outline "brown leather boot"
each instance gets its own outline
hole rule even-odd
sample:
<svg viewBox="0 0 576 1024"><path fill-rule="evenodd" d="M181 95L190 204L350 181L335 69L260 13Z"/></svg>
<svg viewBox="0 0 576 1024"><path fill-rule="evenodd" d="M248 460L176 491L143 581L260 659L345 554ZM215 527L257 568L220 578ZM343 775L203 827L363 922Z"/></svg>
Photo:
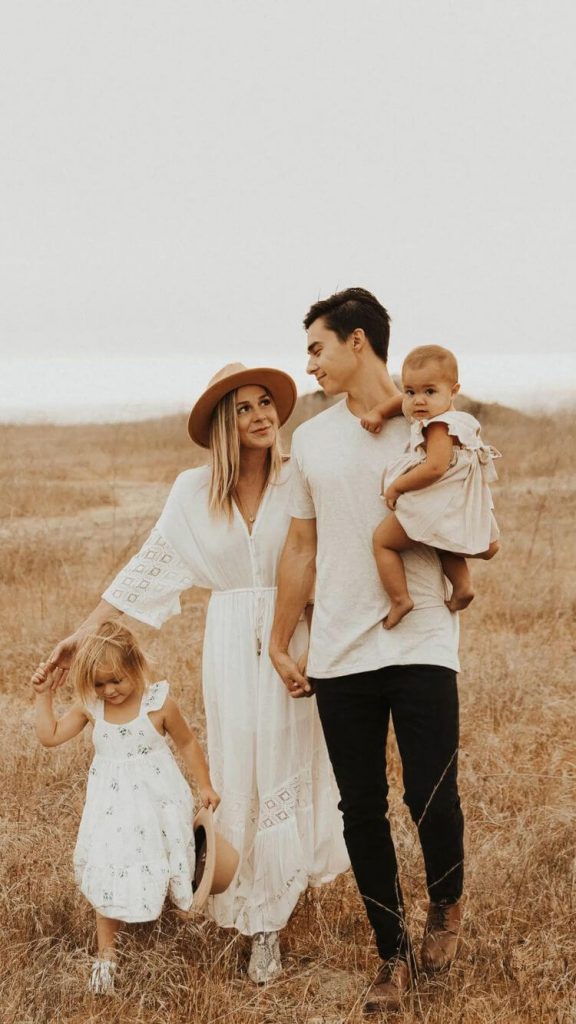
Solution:
<svg viewBox="0 0 576 1024"><path fill-rule="evenodd" d="M399 957L386 961L384 961L375 979L369 988L363 1006L363 1012L368 1015L384 1012L391 1012L400 1010L403 1005L403 998L410 988L411 978L409 965L406 959Z"/></svg>
<svg viewBox="0 0 576 1024"><path fill-rule="evenodd" d="M462 909L462 901L451 904L430 902L425 926L421 954L421 962L425 970L432 971L441 971L447 969L455 958L457 951Z"/></svg>

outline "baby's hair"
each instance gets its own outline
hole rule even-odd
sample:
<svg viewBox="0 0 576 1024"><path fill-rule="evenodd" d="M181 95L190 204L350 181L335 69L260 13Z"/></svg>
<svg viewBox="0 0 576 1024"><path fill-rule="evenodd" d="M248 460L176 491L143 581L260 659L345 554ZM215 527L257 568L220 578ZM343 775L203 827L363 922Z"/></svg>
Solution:
<svg viewBox="0 0 576 1024"><path fill-rule="evenodd" d="M81 700L85 704L94 699L96 677L99 672L112 672L117 679L129 678L138 694L143 693L150 671L147 661L131 631L125 626L114 620L107 620L100 625L97 632L86 634L80 644L72 664L70 676L76 691Z"/></svg>
<svg viewBox="0 0 576 1024"><path fill-rule="evenodd" d="M445 348L435 345L427 345L418 347L409 352L404 361L402 368L402 376L407 368L420 369L429 362L434 362L438 364L445 379L451 384L458 384L458 364L456 359L452 352Z"/></svg>

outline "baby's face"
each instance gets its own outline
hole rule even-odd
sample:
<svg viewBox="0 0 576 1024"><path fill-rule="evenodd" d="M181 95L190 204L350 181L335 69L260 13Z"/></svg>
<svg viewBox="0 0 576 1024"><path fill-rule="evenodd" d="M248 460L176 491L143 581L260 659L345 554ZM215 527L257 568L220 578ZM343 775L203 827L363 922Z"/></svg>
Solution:
<svg viewBox="0 0 576 1024"><path fill-rule="evenodd" d="M429 419L453 409L453 399L460 385L447 380L443 367L438 363L431 360L418 369L410 367L405 368L402 381L404 394L403 411L407 417L419 420Z"/></svg>

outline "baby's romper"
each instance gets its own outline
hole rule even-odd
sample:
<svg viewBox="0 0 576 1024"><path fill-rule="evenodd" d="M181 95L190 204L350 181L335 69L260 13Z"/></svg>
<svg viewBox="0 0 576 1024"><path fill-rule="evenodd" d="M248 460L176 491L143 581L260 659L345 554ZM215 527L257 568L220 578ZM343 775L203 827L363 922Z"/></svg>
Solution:
<svg viewBox="0 0 576 1024"><path fill-rule="evenodd" d="M397 500L395 514L406 533L412 540L440 549L466 555L474 555L487 550L491 542L499 538L499 530L493 514L493 505L489 484L498 478L492 461L501 454L481 440L479 423L472 415L459 411L449 411L427 420L411 422L411 432L408 452L389 466L384 474L383 492L402 474L426 459L424 430L430 423L442 422L447 424L449 434L457 439L461 447L454 445L451 464L445 474L437 481L426 487L404 493Z"/></svg>
<svg viewBox="0 0 576 1024"><path fill-rule="evenodd" d="M192 902L195 859L193 828L193 798L189 787L177 764L165 738L154 727L148 713L163 707L170 686L164 680L145 689L138 716L126 724L117 725L104 721L105 702L98 700L89 703L88 710L94 719L93 739L95 754L88 776L86 799L74 855L74 869L77 882L83 894L101 915L127 922L141 922L158 919L168 890L175 905L186 910Z"/></svg>

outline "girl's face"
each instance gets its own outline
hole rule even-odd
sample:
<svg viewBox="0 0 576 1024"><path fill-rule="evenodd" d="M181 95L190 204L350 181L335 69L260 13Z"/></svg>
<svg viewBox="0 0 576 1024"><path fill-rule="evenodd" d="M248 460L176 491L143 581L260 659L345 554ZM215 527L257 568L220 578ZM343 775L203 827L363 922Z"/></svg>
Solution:
<svg viewBox="0 0 576 1024"><path fill-rule="evenodd" d="M236 407L240 447L255 449L268 449L274 444L279 426L279 421L276 408L270 395L261 385L248 385L238 389L236 393Z"/></svg>
<svg viewBox="0 0 576 1024"><path fill-rule="evenodd" d="M446 379L441 365L431 360L423 366L417 369L410 367L405 368L402 381L404 394L403 411L407 417L418 420L429 419L453 409L453 399L459 389L459 383L454 384Z"/></svg>
<svg viewBox="0 0 576 1024"><path fill-rule="evenodd" d="M94 682L94 690L97 698L113 705L119 705L124 703L136 694L136 687L133 681L127 676L122 674L122 672L117 670L107 670L104 668L97 672Z"/></svg>

